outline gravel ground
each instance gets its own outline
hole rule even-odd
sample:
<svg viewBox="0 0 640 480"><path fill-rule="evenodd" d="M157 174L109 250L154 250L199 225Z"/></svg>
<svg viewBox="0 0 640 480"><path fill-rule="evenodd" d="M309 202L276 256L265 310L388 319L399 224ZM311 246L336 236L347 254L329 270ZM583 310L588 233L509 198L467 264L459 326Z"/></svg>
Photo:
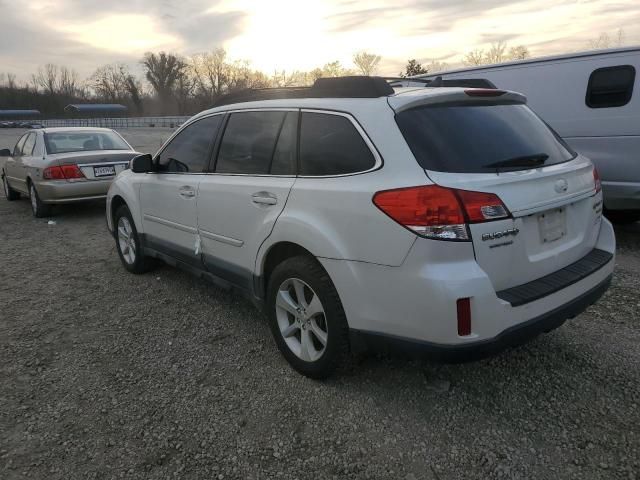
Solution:
<svg viewBox="0 0 640 480"><path fill-rule="evenodd" d="M640 241L640 224L617 229L619 247L614 285L599 303L561 328L525 346L485 361L461 365L440 365L397 358L362 357L338 377L324 382L310 381L291 370L276 349L263 317L247 301L166 266L142 277L129 274L121 266L111 238L107 235L102 203L58 208L54 226L31 216L27 199L11 203L0 197L0 479L73 479L101 478L304 479L347 478L444 480L489 478L542 479L634 479L640 477Z"/></svg>

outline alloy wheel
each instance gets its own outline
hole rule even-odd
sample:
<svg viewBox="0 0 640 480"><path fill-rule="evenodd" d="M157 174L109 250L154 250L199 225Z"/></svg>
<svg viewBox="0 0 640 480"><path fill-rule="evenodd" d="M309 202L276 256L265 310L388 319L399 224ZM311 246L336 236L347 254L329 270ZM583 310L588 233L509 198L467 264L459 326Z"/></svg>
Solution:
<svg viewBox="0 0 640 480"><path fill-rule="evenodd" d="M313 362L317 360L322 356L326 349L328 337L328 328L324 309L320 299L310 286L299 279L291 278L284 281L280 286L278 290L275 304L277 321L280 332L290 350L299 358L304 361Z"/></svg>
<svg viewBox="0 0 640 480"><path fill-rule="evenodd" d="M118 244L123 257L126 263L130 265L134 264L136 259L136 245L131 224L125 216L119 218L117 228Z"/></svg>

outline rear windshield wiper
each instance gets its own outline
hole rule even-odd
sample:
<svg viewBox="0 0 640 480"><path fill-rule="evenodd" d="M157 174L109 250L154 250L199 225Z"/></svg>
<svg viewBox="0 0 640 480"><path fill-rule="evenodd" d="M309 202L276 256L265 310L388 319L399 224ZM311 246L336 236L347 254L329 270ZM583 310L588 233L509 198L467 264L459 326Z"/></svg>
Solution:
<svg viewBox="0 0 640 480"><path fill-rule="evenodd" d="M529 155L514 157L509 159L496 162L485 165L484 164L484 168L494 168L517 167L536 167L544 164L549 157L549 155L544 153L538 153Z"/></svg>

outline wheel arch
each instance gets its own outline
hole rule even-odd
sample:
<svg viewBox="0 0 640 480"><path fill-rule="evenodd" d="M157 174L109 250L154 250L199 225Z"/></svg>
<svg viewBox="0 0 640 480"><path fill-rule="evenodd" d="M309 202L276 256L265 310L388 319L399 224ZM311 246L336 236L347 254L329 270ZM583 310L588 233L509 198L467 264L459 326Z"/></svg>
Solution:
<svg viewBox="0 0 640 480"><path fill-rule="evenodd" d="M279 241L268 246L264 251L263 255L258 260L256 266L256 282L255 286L257 295L261 298L265 298L266 291L270 276L276 266L289 258L297 256L307 256L315 260L316 256L308 249L298 243L287 241Z"/></svg>

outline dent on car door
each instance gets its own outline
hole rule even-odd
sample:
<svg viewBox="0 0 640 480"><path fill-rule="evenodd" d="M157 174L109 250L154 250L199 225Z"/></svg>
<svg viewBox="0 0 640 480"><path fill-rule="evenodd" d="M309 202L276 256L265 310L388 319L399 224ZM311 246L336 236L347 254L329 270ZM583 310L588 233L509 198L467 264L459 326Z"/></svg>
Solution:
<svg viewBox="0 0 640 480"><path fill-rule="evenodd" d="M295 180L297 127L297 110L235 112L230 114L218 151L214 172L203 176L198 195L198 226L203 257L207 268L213 274L248 290L252 289L254 265L258 248L270 234L277 219L284 207Z"/></svg>
<svg viewBox="0 0 640 480"><path fill-rule="evenodd" d="M183 262L199 266L201 262L197 242L197 229L196 210L197 194L202 172L208 164L212 147L216 137L221 120L221 116L212 116L193 122L176 134L155 159L156 173L143 174L140 185L140 203L142 212L143 234L145 245L169 255Z"/></svg>

